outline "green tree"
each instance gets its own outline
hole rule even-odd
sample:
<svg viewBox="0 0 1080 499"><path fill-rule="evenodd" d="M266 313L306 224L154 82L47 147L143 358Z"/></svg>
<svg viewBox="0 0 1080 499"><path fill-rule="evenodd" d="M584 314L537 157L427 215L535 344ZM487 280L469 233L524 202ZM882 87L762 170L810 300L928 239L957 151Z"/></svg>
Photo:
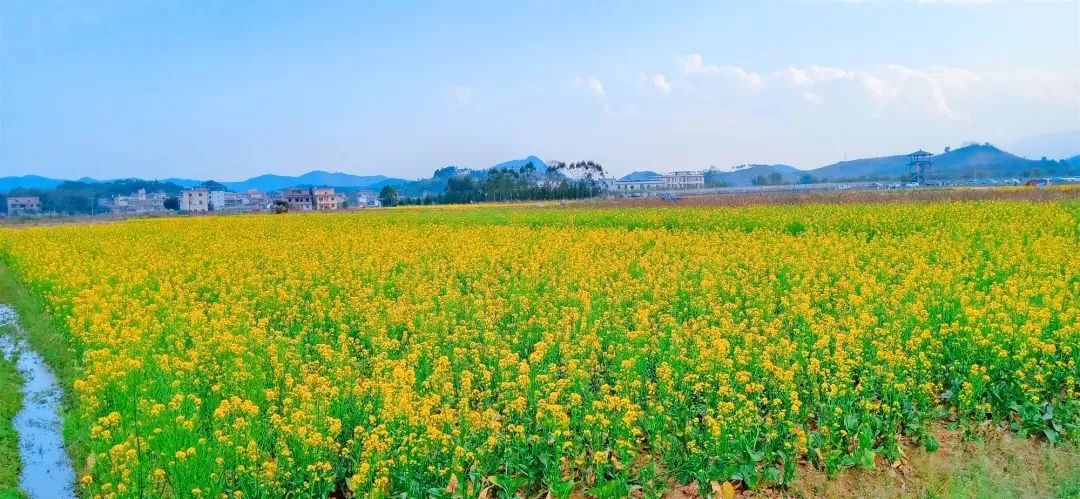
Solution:
<svg viewBox="0 0 1080 499"><path fill-rule="evenodd" d="M393 206L397 203L398 195L395 189L389 185L385 185L380 191L379 197L382 205L388 207Z"/></svg>
<svg viewBox="0 0 1080 499"><path fill-rule="evenodd" d="M169 196L164 200L163 204L165 209L176 211L179 211L180 207L179 201L178 197L174 196Z"/></svg>

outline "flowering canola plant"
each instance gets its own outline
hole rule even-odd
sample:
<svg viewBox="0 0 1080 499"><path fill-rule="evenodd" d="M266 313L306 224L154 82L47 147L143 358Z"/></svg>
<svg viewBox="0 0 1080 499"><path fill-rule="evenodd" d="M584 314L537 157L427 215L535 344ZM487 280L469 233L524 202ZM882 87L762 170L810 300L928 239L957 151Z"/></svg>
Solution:
<svg viewBox="0 0 1080 499"><path fill-rule="evenodd" d="M1080 328L1080 203L993 202L780 206L727 209L678 207L621 209L505 207L395 210L356 213L154 219L107 224L0 229L0 257L47 307L81 367L73 384L74 436L89 448L79 484L81 496L269 497L286 495L325 497L335 492L365 497L568 495L579 490L601 497L659 493L676 482L741 481L747 488L783 484L804 464L829 471L901 458L905 444L935 445L928 424L944 418L963 425L1008 424L1017 432L1053 440L1077 434Z"/></svg>

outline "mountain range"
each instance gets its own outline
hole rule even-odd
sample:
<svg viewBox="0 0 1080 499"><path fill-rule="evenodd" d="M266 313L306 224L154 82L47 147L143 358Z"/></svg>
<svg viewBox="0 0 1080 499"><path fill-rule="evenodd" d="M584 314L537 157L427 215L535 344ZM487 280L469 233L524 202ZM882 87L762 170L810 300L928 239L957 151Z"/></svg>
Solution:
<svg viewBox="0 0 1080 499"><path fill-rule="evenodd" d="M383 175L367 176L360 176L344 173L334 173L318 170L298 176L289 176L269 174L253 177L243 181L229 182L219 182L231 191L242 191L253 189L264 191L273 191L291 187L307 185L314 186L327 186L351 188L365 188L375 184L390 182L406 182L402 179L394 179ZM178 178L169 178L161 181L174 183L183 187L190 187L200 184L201 180Z"/></svg>
<svg viewBox="0 0 1080 499"><path fill-rule="evenodd" d="M293 187L310 186L324 186L348 189L366 189L377 190L389 185L408 195L419 194L423 192L443 192L450 174L467 173L478 178L486 176L487 169L477 170L451 165L439 170L430 178L412 180L390 177L384 175L362 176L345 173L316 170L297 176L267 174L254 177L241 181L218 182L233 191L244 191L254 189L269 192ZM40 189L53 189L68 180L32 175L0 177L0 193L17 188ZM524 158L507 161L491 166L496 169L519 169L528 163L532 162L536 171L543 172L547 164L538 157L530 155ZM186 189L202 184L204 180L185 178L165 178L158 181L175 184ZM74 181L85 183L97 183L105 181L84 176Z"/></svg>
<svg viewBox="0 0 1080 499"><path fill-rule="evenodd" d="M932 166L927 175L927 179L1002 178L1050 175L1074 175L1080 173L1080 155L1062 161L1044 160L1033 160L1019 157L989 144L976 144L946 151L931 158ZM807 175L819 181L896 180L911 173L908 154L849 160L811 169L800 169L787 165L755 165L731 171L710 171L710 181L733 186L751 186L756 177L767 177L771 174L778 173L783 183L795 183Z"/></svg>
<svg viewBox="0 0 1080 499"><path fill-rule="evenodd" d="M218 182L233 191L245 191L251 189L257 189L263 191L271 191L300 186L328 186L344 188L380 188L384 185L401 185L409 182L408 180L388 177L383 175L361 176L344 173L334 173L317 170L297 176L289 176L268 174L250 178L242 181L228 182ZM53 189L67 180L31 175L13 177L0 177L0 193L16 188L43 189ZM193 187L202 184L203 180L183 178L166 178L158 181L173 184L186 188ZM84 183L98 183L106 181L87 177L83 177L74 181Z"/></svg>
<svg viewBox="0 0 1080 499"><path fill-rule="evenodd" d="M967 146L947 151L932 158L933 166L927 178L1016 177L1047 175L1069 175L1080 174L1080 155L1061 161L1027 159L1011 154L989 144ZM472 169L454 166L438 169L432 177L414 180L409 180L381 175L364 176L315 170L298 176L266 174L235 182L220 182L233 192L253 189L271 191L300 186L327 186L345 189L366 189L377 190L387 185L395 187L401 194L413 196L425 193L442 193L451 175L466 174L478 179L485 177L487 169ZM784 183L795 183L807 174L818 180L862 180L897 179L909 173L908 154L849 160L811 169L801 169L785 164L755 165L731 171L709 170L709 181L734 186L751 185L756 177L766 177L777 172ZM16 188L53 189L66 180L32 175L13 177L0 177L0 193ZM519 169L531 161L538 171L543 171L545 162L535 155L493 165L497 169ZM185 187L198 185L204 181L184 178L169 178L161 180ZM632 173L621 178L630 179L656 174L648 171ZM100 180L85 177L76 180L85 183L96 183Z"/></svg>

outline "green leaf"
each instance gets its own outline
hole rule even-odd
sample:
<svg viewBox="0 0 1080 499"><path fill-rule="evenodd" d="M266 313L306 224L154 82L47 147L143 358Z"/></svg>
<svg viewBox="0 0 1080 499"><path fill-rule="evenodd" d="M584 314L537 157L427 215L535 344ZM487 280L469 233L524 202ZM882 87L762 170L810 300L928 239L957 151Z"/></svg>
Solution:
<svg viewBox="0 0 1080 499"><path fill-rule="evenodd" d="M844 425L845 429L849 432L854 432L857 427L859 422L858 417L853 414L849 414L844 417Z"/></svg>
<svg viewBox="0 0 1080 499"><path fill-rule="evenodd" d="M626 497L629 492L621 482L617 480L611 480L590 489L590 492L595 496L599 498L607 498Z"/></svg>
<svg viewBox="0 0 1080 499"><path fill-rule="evenodd" d="M759 477L755 470L755 472L744 477L744 483L751 489L755 488L759 481Z"/></svg>
<svg viewBox="0 0 1080 499"><path fill-rule="evenodd" d="M860 465L865 469L870 470L875 467L874 457L875 459L875 452L868 449L866 449L860 452Z"/></svg>
<svg viewBox="0 0 1080 499"><path fill-rule="evenodd" d="M924 444L925 449L929 452L935 452L940 446L940 442L936 438L936 437L932 435L928 435Z"/></svg>
<svg viewBox="0 0 1080 499"><path fill-rule="evenodd" d="M1058 432L1049 428L1045 428L1043 432L1049 442L1053 445L1057 441L1059 436Z"/></svg>

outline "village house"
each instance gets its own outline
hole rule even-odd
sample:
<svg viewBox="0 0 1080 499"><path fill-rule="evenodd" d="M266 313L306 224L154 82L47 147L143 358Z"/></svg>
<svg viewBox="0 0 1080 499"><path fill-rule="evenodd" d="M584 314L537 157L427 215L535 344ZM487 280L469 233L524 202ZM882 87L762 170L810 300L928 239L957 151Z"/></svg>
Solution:
<svg viewBox="0 0 1080 499"><path fill-rule="evenodd" d="M249 207L251 211L261 211L267 208L271 202L270 197L264 192L257 189L250 189L241 195L245 204Z"/></svg>
<svg viewBox="0 0 1080 499"><path fill-rule="evenodd" d="M216 211L241 212L251 211L252 207L250 204L248 196L244 193L230 192L223 192L223 205Z"/></svg>
<svg viewBox="0 0 1080 499"><path fill-rule="evenodd" d="M268 201L266 194L255 189L251 189L244 192L223 192L223 207L215 211L240 212L246 212L261 211L267 207Z"/></svg>
<svg viewBox="0 0 1080 499"><path fill-rule="evenodd" d="M372 208L381 206L381 201L378 194L373 191L363 190L356 193L356 208Z"/></svg>
<svg viewBox="0 0 1080 499"><path fill-rule="evenodd" d="M311 189L288 189L283 191L279 194L279 198L287 202L292 207L298 210L305 211L309 211L313 209L314 205L312 193Z"/></svg>
<svg viewBox="0 0 1080 499"><path fill-rule="evenodd" d="M40 198L35 196L17 196L17 197L7 197L7 211L8 215L37 214L41 213L41 207Z"/></svg>
<svg viewBox="0 0 1080 499"><path fill-rule="evenodd" d="M115 214L136 214L143 213L164 212L165 208L164 204L167 196L164 192L157 192L147 193L145 189L140 189L136 192L128 195L118 195L113 198L110 207L110 211Z"/></svg>
<svg viewBox="0 0 1080 499"><path fill-rule="evenodd" d="M316 188L311 190L314 203L315 209L322 211L325 210L334 210L339 209L341 205L337 196L333 188Z"/></svg>
<svg viewBox="0 0 1080 499"><path fill-rule="evenodd" d="M180 210L187 212L206 212L211 211L213 204L210 189L203 187L186 189L182 190L179 197ZM219 206L224 205L223 195Z"/></svg>

